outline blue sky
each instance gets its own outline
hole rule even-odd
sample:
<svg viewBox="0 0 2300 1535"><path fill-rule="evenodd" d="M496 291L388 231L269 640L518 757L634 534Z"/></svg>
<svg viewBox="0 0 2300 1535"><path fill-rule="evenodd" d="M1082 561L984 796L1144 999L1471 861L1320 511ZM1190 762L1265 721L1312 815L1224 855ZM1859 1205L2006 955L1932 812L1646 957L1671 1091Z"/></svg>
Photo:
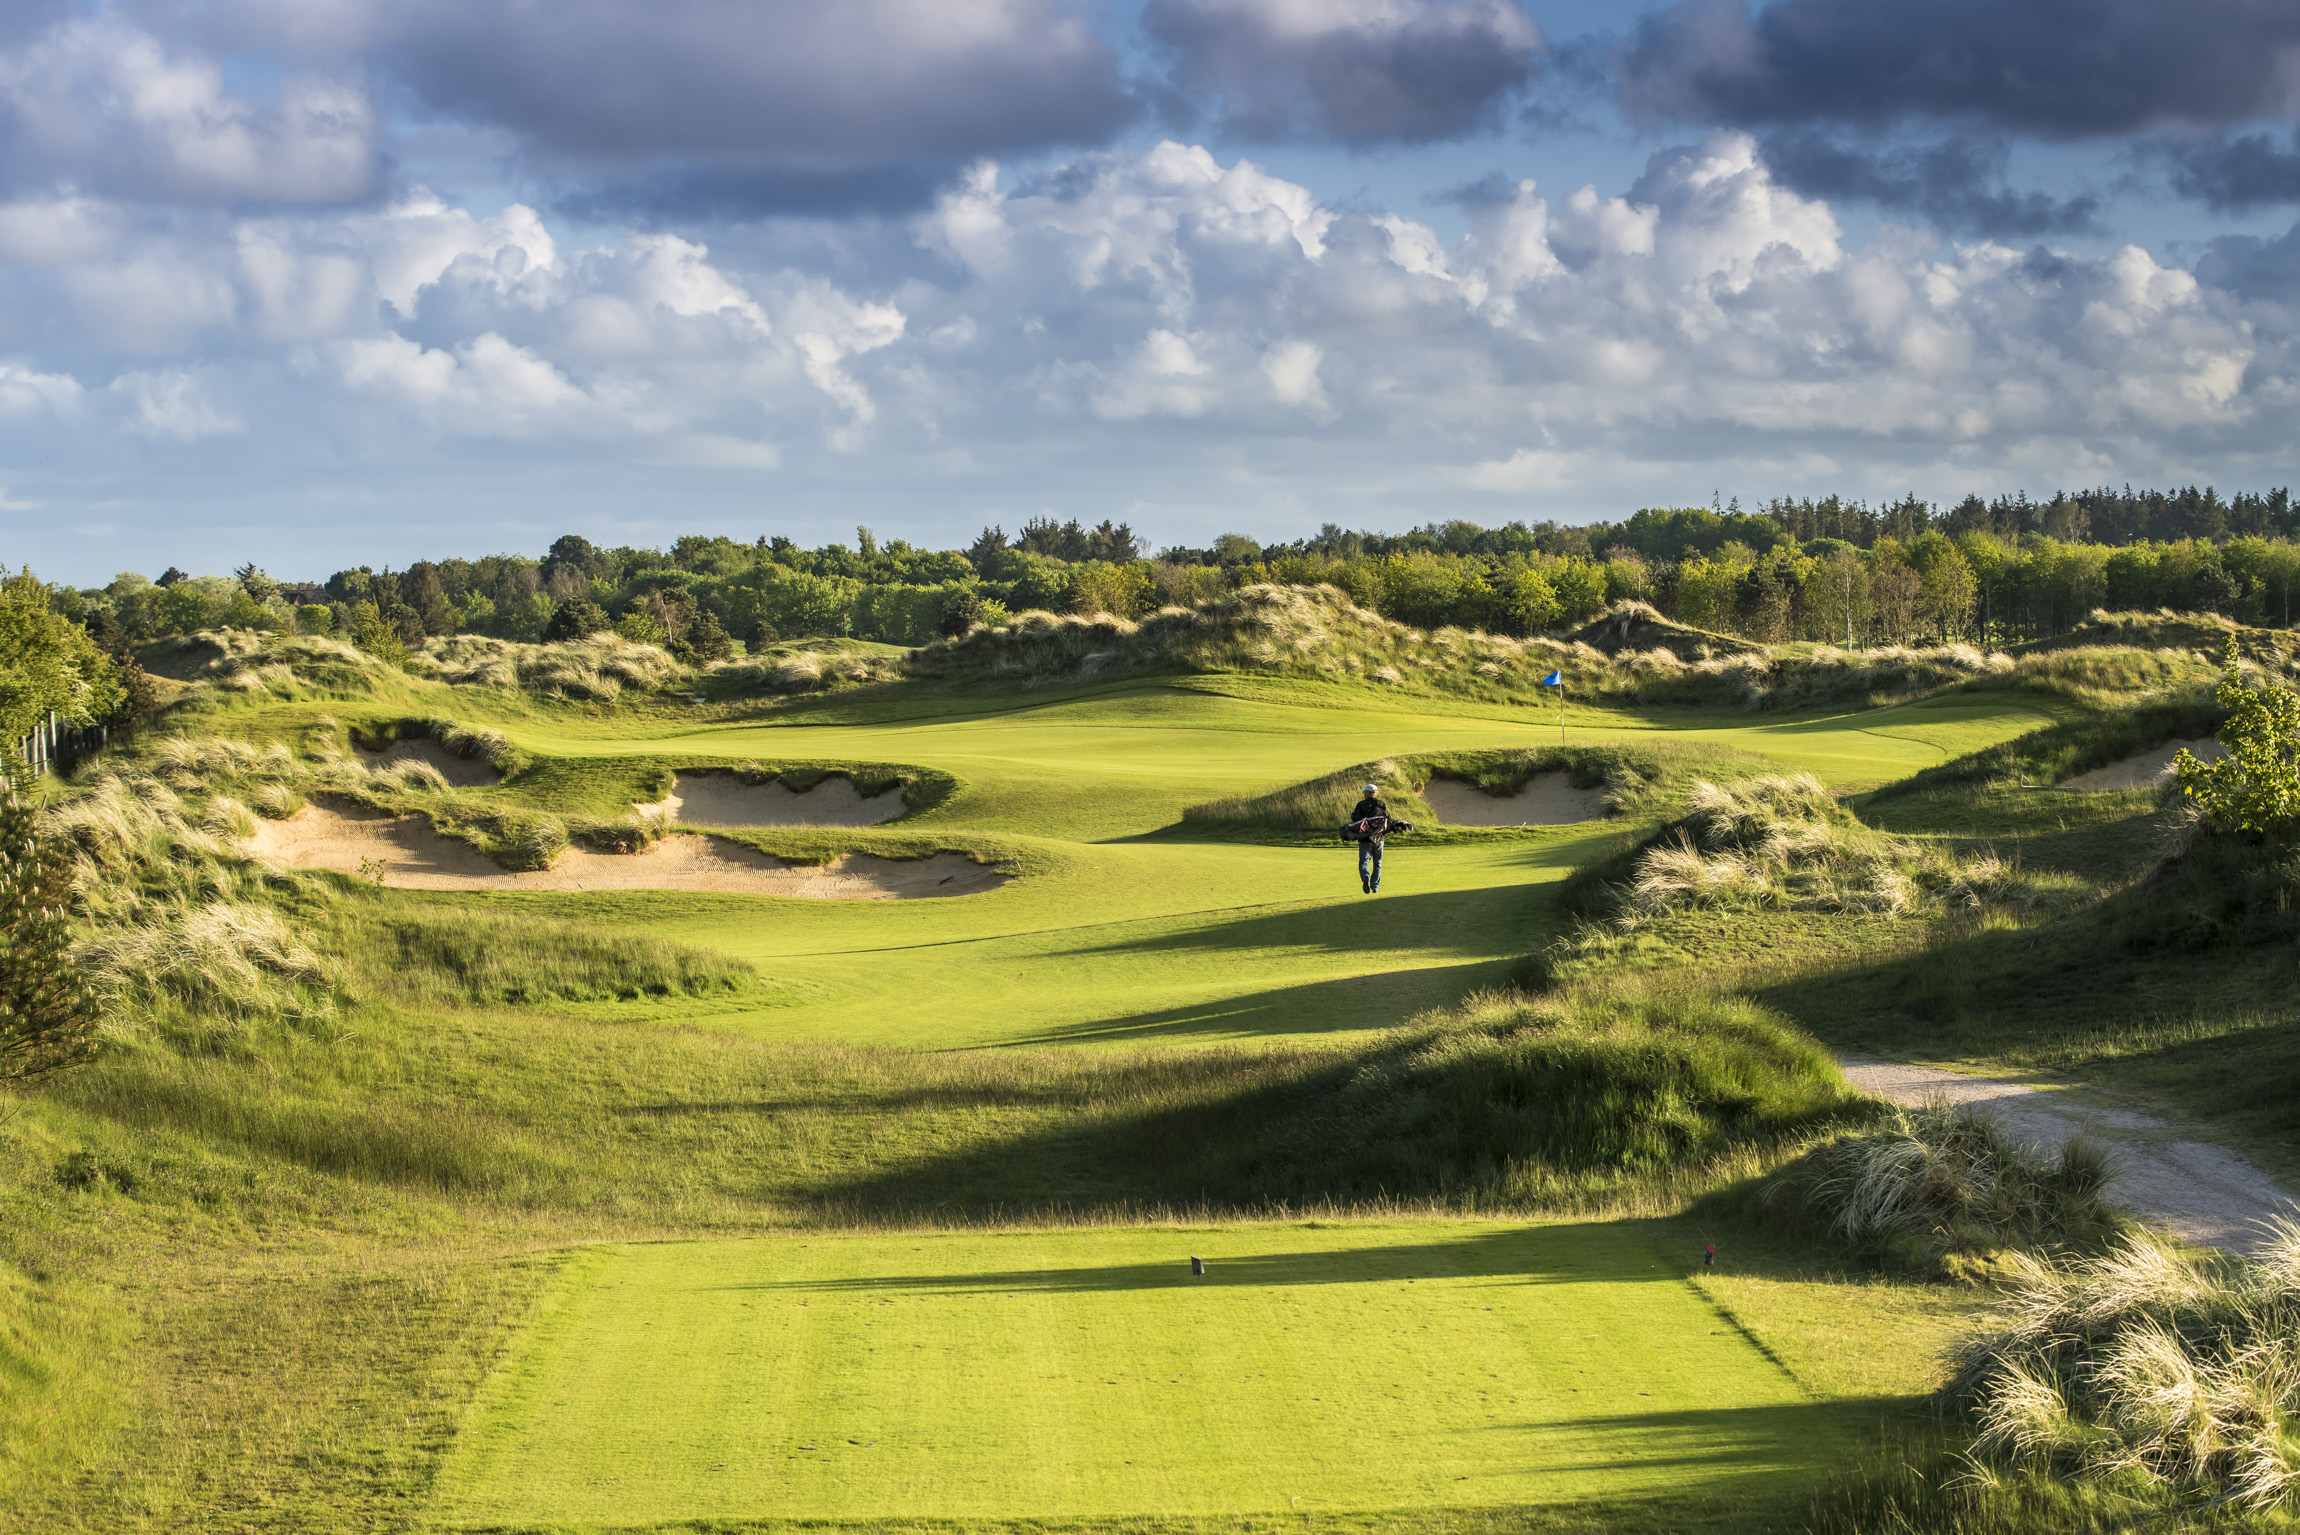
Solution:
<svg viewBox="0 0 2300 1535"><path fill-rule="evenodd" d="M1482 0L849 0L838 7L780 0L144 0L94 6L33 0L0 11L0 554L66 580L260 562L279 575L543 546L560 532L651 544L691 531L952 543L1041 514L1127 520L1160 544L1449 518L1586 520L1724 495L1961 496L2115 482L2289 483L2300 418L2300 8L2251 0L1940 0L1704 0L1652 8Z"/></svg>

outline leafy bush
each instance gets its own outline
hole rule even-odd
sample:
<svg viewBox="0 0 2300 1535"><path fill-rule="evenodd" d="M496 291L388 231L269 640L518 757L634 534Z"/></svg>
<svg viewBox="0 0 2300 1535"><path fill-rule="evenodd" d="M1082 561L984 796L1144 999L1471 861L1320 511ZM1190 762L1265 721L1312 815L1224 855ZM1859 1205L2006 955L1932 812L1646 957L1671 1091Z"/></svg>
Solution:
<svg viewBox="0 0 2300 1535"><path fill-rule="evenodd" d="M2233 637L2224 651L2224 675L2214 697L2228 717L2220 735L2228 755L2215 761L2201 761L2183 749L2174 763L2180 786L2214 828L2223 832L2242 831L2261 838L2283 840L2300 828L2300 693L2271 681L2249 686L2240 665Z"/></svg>

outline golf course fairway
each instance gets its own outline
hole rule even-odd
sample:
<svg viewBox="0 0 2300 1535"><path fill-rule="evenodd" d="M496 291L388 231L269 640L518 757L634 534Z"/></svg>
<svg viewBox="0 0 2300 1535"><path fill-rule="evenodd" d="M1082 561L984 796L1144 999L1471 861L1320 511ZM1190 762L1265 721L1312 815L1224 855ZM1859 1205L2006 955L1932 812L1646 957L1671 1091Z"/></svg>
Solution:
<svg viewBox="0 0 2300 1535"><path fill-rule="evenodd" d="M1830 1463L1854 1442L1847 1411L1817 1401L1684 1276L1689 1255L1664 1249L1642 1223L1421 1222L834 1235L594 1247L575 1254L473 1409L442 1477L435 1517L448 1528L637 1527L677 1520L922 1516L1007 1519L1465 1508L1757 1494Z"/></svg>
<svg viewBox="0 0 2300 1535"><path fill-rule="evenodd" d="M908 1048L1350 1037L1500 983L1551 934L1551 886L1594 857L1612 829L1599 822L1434 846L1407 835L1392 843L1379 902L1360 897L1351 846L1273 846L1193 837L1181 814L1189 805L1304 781L1351 765L1409 753L1540 746L1560 739L1554 714L1494 705L1370 697L1361 689L1224 677L1183 685L1135 682L993 701L917 698L663 732L633 719L572 732L556 722L507 721L508 734L539 755L598 760L635 754L685 762L801 760L909 763L952 773L961 785L948 801L883 830L991 838L1028 856L1028 872L1004 888L954 900L867 903L685 894L598 893L501 897L545 915L644 930L746 959L781 983L770 997L661 1008L662 1018L774 1039L819 1039ZM2051 722L2032 701L2009 693L1786 718L1705 711L1678 719L1576 710L1568 735L1574 743L1677 741L1734 748L1839 785L1878 784ZM875 845L867 829L847 839L858 849Z"/></svg>

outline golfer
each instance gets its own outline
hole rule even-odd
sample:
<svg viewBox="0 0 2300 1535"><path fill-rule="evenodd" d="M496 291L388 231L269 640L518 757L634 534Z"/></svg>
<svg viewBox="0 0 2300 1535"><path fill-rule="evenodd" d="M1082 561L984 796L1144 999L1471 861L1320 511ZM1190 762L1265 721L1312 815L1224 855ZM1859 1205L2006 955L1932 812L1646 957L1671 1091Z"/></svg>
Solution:
<svg viewBox="0 0 2300 1535"><path fill-rule="evenodd" d="M1390 818L1388 806L1379 796L1379 785L1370 782L1365 785L1362 799L1352 811L1350 822L1341 829L1345 838L1353 838L1359 843L1359 866L1363 893L1379 893L1384 841L1388 834L1412 830L1410 824Z"/></svg>

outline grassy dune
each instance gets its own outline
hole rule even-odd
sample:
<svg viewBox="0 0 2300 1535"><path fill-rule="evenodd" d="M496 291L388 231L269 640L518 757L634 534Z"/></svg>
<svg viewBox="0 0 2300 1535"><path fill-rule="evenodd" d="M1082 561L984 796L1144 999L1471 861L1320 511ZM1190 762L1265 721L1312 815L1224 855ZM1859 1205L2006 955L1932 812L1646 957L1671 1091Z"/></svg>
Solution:
<svg viewBox="0 0 2300 1535"><path fill-rule="evenodd" d="M1554 711L1305 678L1208 675L1041 688L906 686L788 702L545 698L348 671L330 697L276 686L199 698L183 729L305 751L315 732L437 719L502 733L505 781L452 792L402 781L385 801L534 822L616 817L679 768L752 762L902 778L915 813L883 829L758 832L749 841L794 855L968 847L1019 874L1005 888L946 901L852 902L641 892L427 895L231 866L211 826L265 810L244 785L179 783L174 835L209 849L146 881L179 903L208 888L293 925L314 950L307 973L206 1002L128 1008L109 1056L0 1115L0 1530L778 1527L813 1520L1035 1528L1780 1528L1804 1521L1812 1487L1939 1382L1931 1350L1964 1304L1938 1288L1846 1281L1811 1251L1693 1201L1860 1117L1816 1042L1962 1041L1976 1060L2014 1037L1968 995L2023 975L2016 945L2053 914L1935 922L1756 908L1653 923L1640 976L1594 975L1535 998L1498 994L1574 920L1562 889L1674 812L1675 777L1618 823L1399 839L1378 901L1358 894L1351 849L1188 825L1191 805L1253 803L1364 763L1482 759L1557 745ZM1850 796L2089 717L2073 693L1980 685L1889 708L1569 710L1565 744L1803 772ZM2152 834L2139 797L2025 798L1992 766L1874 800L1875 841L1962 857L2000 834L2029 860L2114 895ZM125 921L160 905L123 887L106 909ZM1687 1274L1705 1242L1723 1242L1726 1272Z"/></svg>

